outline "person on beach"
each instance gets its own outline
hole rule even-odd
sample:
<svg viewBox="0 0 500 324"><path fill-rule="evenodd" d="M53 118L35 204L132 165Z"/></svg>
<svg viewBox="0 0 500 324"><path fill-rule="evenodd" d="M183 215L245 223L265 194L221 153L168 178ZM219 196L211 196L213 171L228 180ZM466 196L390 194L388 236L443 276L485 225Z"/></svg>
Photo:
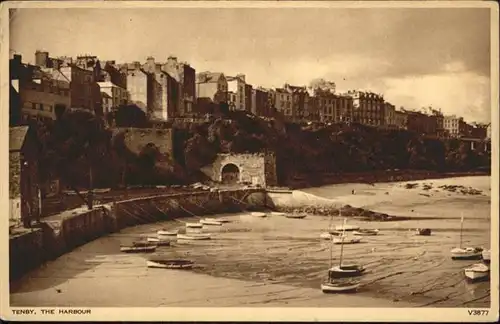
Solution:
<svg viewBox="0 0 500 324"><path fill-rule="evenodd" d="M353 196L355 194L355 190L353 188L352 193Z"/></svg>

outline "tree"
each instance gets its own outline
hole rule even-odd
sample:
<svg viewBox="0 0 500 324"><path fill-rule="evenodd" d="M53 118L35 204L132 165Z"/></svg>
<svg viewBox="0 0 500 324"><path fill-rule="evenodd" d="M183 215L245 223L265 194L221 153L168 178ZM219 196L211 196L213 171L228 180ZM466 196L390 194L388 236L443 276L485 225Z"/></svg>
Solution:
<svg viewBox="0 0 500 324"><path fill-rule="evenodd" d="M107 118L108 122L114 120L116 127L130 127L145 128L150 126L148 118L145 112L141 108L136 105L132 104L128 104L119 106L115 111L108 113Z"/></svg>

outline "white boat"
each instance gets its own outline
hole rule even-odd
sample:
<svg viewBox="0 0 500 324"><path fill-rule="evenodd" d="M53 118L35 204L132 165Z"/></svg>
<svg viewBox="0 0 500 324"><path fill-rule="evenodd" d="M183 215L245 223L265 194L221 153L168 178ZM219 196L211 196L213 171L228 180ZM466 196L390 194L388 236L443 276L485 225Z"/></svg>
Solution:
<svg viewBox="0 0 500 324"><path fill-rule="evenodd" d="M489 278L490 274L490 268L486 265L482 263L477 263L479 264L475 264L470 267L465 269L464 271L467 278L472 281L485 280Z"/></svg>
<svg viewBox="0 0 500 324"><path fill-rule="evenodd" d="M147 266L151 268L155 268L176 269L190 269L194 266L193 265L194 262L190 260L176 259L165 259L167 260L159 259L151 259L147 261Z"/></svg>
<svg viewBox="0 0 500 324"><path fill-rule="evenodd" d="M194 233L192 234L177 234L177 239L186 240L207 240L211 238L210 234Z"/></svg>
<svg viewBox="0 0 500 324"><path fill-rule="evenodd" d="M480 259L482 256L482 249L480 248L466 247L467 248L458 247L460 248L455 248L451 250L451 255L452 259L459 260L459 259L463 260Z"/></svg>
<svg viewBox="0 0 500 324"><path fill-rule="evenodd" d="M460 242L459 247L453 248L451 251L451 258L455 260L465 260L478 259L482 258L482 248L466 247L462 247L463 225L464 221L464 217L462 215L461 219L460 238Z"/></svg>
<svg viewBox="0 0 500 324"><path fill-rule="evenodd" d="M427 228L422 228L424 229L417 229L415 232L416 235L425 236L430 236L431 234L431 229Z"/></svg>
<svg viewBox="0 0 500 324"><path fill-rule="evenodd" d="M170 231L164 230L159 230L158 232L157 230L157 235L160 236L176 236L178 234L179 230L174 230Z"/></svg>
<svg viewBox="0 0 500 324"><path fill-rule="evenodd" d="M287 214L283 212L270 212L269 214L272 216L284 216Z"/></svg>
<svg viewBox="0 0 500 324"><path fill-rule="evenodd" d="M332 234L331 234L327 232L324 232L320 234L320 237L321 239L330 240L332 239Z"/></svg>
<svg viewBox="0 0 500 324"><path fill-rule="evenodd" d="M359 243L361 240L361 238L353 235L340 235L342 236L337 236L333 237L333 243L336 244L352 244Z"/></svg>
<svg viewBox="0 0 500 324"><path fill-rule="evenodd" d="M168 246L170 245L170 241L166 240L163 240L158 238L152 237L148 237L147 240L148 242L156 244L158 246Z"/></svg>
<svg viewBox="0 0 500 324"><path fill-rule="evenodd" d="M215 219L217 218L205 218L204 220L206 221L223 223L227 223L231 222L230 220L223 218Z"/></svg>
<svg viewBox="0 0 500 324"><path fill-rule="evenodd" d="M489 249L483 249L482 254L482 258L485 263L490 263L491 257L491 250Z"/></svg>
<svg viewBox="0 0 500 324"><path fill-rule="evenodd" d="M297 219L302 219L306 217L308 215L304 214L289 214L285 216L286 218Z"/></svg>
<svg viewBox="0 0 500 324"><path fill-rule="evenodd" d="M257 217L267 217L267 214L262 212L251 212L250 215Z"/></svg>
<svg viewBox="0 0 500 324"><path fill-rule="evenodd" d="M121 246L120 249L121 252L130 253L150 253L155 251L157 247L157 245L149 242L133 242L133 244L128 246Z"/></svg>
<svg viewBox="0 0 500 324"><path fill-rule="evenodd" d="M357 290L360 286L361 285L359 281L355 280L345 282L343 281L330 281L322 283L321 286L323 293L333 293L352 292Z"/></svg>
<svg viewBox="0 0 500 324"><path fill-rule="evenodd" d="M200 222L202 225L208 225L221 226L222 224L222 222L212 219L204 219L200 220Z"/></svg>
<svg viewBox="0 0 500 324"><path fill-rule="evenodd" d="M378 235L379 231L378 229L370 230L372 229L362 229L358 230L352 231L353 235L362 236L373 236Z"/></svg>
<svg viewBox="0 0 500 324"><path fill-rule="evenodd" d="M355 231L360 229L360 226L354 225L347 225L343 224L345 225L339 225L334 228L338 231Z"/></svg>
<svg viewBox="0 0 500 324"><path fill-rule="evenodd" d="M203 226L203 224L201 223L185 223L186 228L202 228Z"/></svg>

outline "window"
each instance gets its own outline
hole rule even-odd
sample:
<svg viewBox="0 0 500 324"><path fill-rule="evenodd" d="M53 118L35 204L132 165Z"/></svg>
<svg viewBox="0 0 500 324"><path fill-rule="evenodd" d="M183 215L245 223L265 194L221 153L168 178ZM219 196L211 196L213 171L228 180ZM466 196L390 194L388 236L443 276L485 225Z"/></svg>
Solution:
<svg viewBox="0 0 500 324"><path fill-rule="evenodd" d="M51 112L53 111L53 106L49 105L48 106L48 111Z"/></svg>
<svg viewBox="0 0 500 324"><path fill-rule="evenodd" d="M32 103L32 109L36 110L37 108L37 104L36 103Z"/></svg>

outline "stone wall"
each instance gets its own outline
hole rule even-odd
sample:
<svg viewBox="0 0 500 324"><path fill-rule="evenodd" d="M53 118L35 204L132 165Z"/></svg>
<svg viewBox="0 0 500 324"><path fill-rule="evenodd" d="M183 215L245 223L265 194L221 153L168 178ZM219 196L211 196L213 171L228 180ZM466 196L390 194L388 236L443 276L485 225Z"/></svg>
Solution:
<svg viewBox="0 0 500 324"><path fill-rule="evenodd" d="M160 153L173 159L173 134L172 129L139 128L118 128L115 132L123 132L125 136L125 144L129 150L138 155L147 144L152 143L159 149Z"/></svg>

